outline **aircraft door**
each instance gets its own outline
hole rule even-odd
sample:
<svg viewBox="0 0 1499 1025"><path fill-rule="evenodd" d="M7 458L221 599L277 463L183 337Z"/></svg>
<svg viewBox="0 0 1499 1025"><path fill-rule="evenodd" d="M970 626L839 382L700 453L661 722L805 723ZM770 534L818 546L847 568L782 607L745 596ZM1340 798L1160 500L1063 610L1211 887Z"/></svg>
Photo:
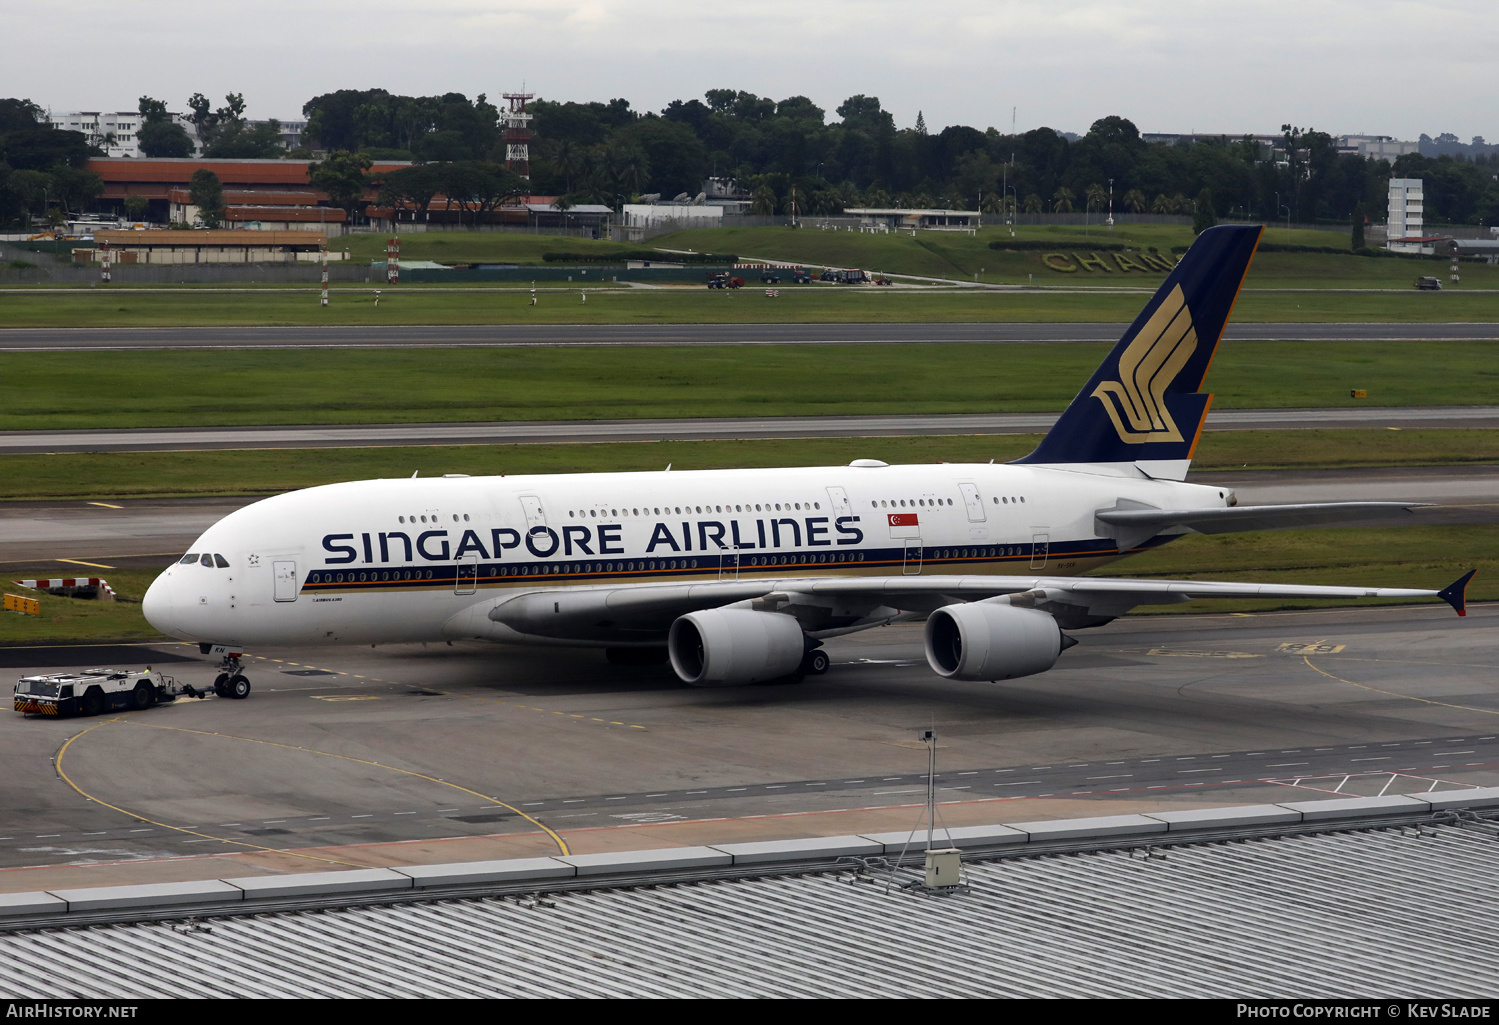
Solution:
<svg viewBox="0 0 1499 1025"><path fill-rule="evenodd" d="M972 483L959 483L960 491L964 501L969 522L981 523L986 521L986 516L982 500L976 485Z"/></svg>
<svg viewBox="0 0 1499 1025"><path fill-rule="evenodd" d="M852 516L852 506L845 489L841 487L831 487L826 488L830 501L830 506L835 517Z"/></svg>
<svg viewBox="0 0 1499 1025"><path fill-rule="evenodd" d="M528 530L537 526L545 527L547 523L545 511L539 496L533 495L521 495L520 500L524 513Z"/></svg>
<svg viewBox="0 0 1499 1025"><path fill-rule="evenodd" d="M719 580L738 580L740 560L740 554L738 550L731 550L723 553L720 558Z"/></svg>
<svg viewBox="0 0 1499 1025"><path fill-rule="evenodd" d="M456 569L455 586L455 594L463 595L474 594L477 588L478 556L466 556L458 562Z"/></svg>
<svg viewBox="0 0 1499 1025"><path fill-rule="evenodd" d="M909 538L904 541L904 552L903 575L919 575L922 567L923 549L920 538Z"/></svg>
<svg viewBox="0 0 1499 1025"><path fill-rule="evenodd" d="M296 600L298 595L298 584L295 560L273 561L274 587L274 601L279 602L292 602Z"/></svg>
<svg viewBox="0 0 1499 1025"><path fill-rule="evenodd" d="M1033 527L1032 555L1030 569L1042 569L1046 566L1049 555L1049 532L1042 531L1038 532Z"/></svg>

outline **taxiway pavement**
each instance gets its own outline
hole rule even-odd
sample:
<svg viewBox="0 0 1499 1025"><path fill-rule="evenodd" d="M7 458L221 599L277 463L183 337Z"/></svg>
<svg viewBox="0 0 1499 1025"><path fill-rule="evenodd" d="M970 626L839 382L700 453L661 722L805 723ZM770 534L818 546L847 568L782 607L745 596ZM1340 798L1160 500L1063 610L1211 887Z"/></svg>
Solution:
<svg viewBox="0 0 1499 1025"><path fill-rule="evenodd" d="M679 684L665 667L614 667L593 651L508 648L475 644L258 651L247 665L255 689L248 701L186 699L149 711L67 720L0 716L8 785L0 794L0 889L179 877L197 857L214 873L292 870L550 853L557 847L527 816L557 833L576 852L914 827L924 796L924 728L938 731L941 813L948 825L1486 785L1499 783L1499 606L1474 606L1465 620L1440 605L1229 616L1141 616L1084 632L1051 673L1000 684L943 682L926 668L917 626L890 627L831 641L832 671L796 685L695 689ZM105 663L148 662L202 687L214 671L189 645L151 645L120 649L0 649L5 676Z"/></svg>
<svg viewBox="0 0 1499 1025"><path fill-rule="evenodd" d="M629 346L824 344L904 344L1116 341L1128 325L1059 323L904 324L843 324L521 325L213 327L165 328L15 328L0 330L0 352L136 349L351 348L374 347L498 347L574 345ZM1227 340L1289 340L1293 341L1499 339L1499 323L1233 323L1227 328Z"/></svg>
<svg viewBox="0 0 1499 1025"><path fill-rule="evenodd" d="M192 428L150 428L107 430L0 431L0 454L163 451L493 444L541 444L678 440L704 440L1044 433L1053 426L1058 413L1041 413L602 420ZM1207 431L1400 428L1499 429L1499 406L1472 406L1244 409L1210 411L1206 427Z"/></svg>

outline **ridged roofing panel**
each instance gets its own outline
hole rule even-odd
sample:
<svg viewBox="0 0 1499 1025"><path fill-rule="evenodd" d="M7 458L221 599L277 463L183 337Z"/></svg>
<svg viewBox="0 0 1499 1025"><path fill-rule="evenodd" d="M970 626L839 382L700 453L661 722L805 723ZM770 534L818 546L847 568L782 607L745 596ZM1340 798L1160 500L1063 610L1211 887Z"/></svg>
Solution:
<svg viewBox="0 0 1499 1025"><path fill-rule="evenodd" d="M422 901L383 906L241 915L203 921L206 930L169 923L44 930L0 935L0 997L331 996L1103 996L1340 997L1378 995L1493 998L1499 991L1499 953L1490 940L1499 925L1499 900L1492 894L1497 841L1489 829L1440 826L1156 847L1157 857L1124 850L1012 858L964 864L973 891L943 898L885 891L884 880L858 881L846 872L547 894L541 901L503 897Z"/></svg>

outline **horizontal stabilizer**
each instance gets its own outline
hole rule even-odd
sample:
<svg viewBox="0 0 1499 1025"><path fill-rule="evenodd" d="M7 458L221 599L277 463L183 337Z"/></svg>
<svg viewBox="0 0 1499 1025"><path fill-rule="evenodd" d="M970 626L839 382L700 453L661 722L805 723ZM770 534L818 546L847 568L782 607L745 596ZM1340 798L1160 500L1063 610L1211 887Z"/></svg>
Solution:
<svg viewBox="0 0 1499 1025"><path fill-rule="evenodd" d="M1349 524L1398 516L1425 507L1423 503L1359 502L1270 505L1167 510L1145 507L1133 502L1121 501L1116 508L1096 511L1095 516L1100 535L1114 537L1120 551L1125 551L1164 531L1179 528L1209 534Z"/></svg>

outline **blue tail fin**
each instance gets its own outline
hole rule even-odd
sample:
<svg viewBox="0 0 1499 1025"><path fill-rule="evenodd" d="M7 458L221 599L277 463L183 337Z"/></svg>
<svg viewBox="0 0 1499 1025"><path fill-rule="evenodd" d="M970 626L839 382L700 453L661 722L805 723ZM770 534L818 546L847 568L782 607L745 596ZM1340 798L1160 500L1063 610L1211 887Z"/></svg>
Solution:
<svg viewBox="0 0 1499 1025"><path fill-rule="evenodd" d="M1049 464L1136 462L1178 465L1184 476L1212 397L1199 391L1259 241L1262 226L1225 226L1204 230L1035 451L1016 462Z"/></svg>

